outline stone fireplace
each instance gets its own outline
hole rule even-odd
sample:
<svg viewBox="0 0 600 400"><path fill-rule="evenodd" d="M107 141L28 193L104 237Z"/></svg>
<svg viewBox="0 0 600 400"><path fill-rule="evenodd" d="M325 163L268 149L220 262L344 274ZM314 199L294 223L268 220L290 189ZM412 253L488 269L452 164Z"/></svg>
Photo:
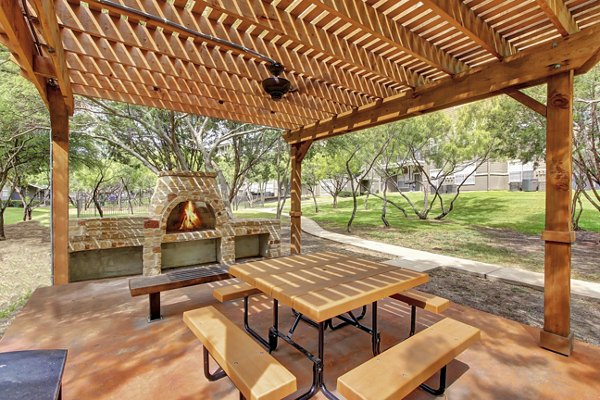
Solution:
<svg viewBox="0 0 600 400"><path fill-rule="evenodd" d="M137 274L156 275L167 269L185 267L209 263L232 264L238 259L250 257L278 257L281 253L279 220L263 219L240 220L230 218L218 191L215 174L195 172L164 172L159 175L150 204L148 217L88 219L70 221L71 281Z"/></svg>

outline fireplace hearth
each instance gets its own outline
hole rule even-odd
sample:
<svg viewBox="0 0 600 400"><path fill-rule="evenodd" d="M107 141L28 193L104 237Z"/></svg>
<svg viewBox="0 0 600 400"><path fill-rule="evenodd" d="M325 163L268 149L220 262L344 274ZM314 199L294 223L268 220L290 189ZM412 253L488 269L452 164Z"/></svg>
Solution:
<svg viewBox="0 0 600 400"><path fill-rule="evenodd" d="M190 200L180 203L172 210L167 220L167 233L198 231L208 229L214 229L215 225L215 219L214 214L204 202L196 202Z"/></svg>
<svg viewBox="0 0 600 400"><path fill-rule="evenodd" d="M280 221L272 219L233 219L229 217L218 191L215 174L194 172L164 172L159 175L149 208L148 218L135 217L70 220L70 280L74 281L135 274L152 275L160 274L166 269L186 267L208 263L232 264L238 259L249 257L277 257L281 255L280 232Z"/></svg>

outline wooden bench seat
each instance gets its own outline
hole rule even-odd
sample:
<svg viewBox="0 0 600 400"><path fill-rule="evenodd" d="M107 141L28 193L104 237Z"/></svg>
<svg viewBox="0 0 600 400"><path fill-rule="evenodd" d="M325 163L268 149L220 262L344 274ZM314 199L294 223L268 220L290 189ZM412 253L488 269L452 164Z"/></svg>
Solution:
<svg viewBox="0 0 600 400"><path fill-rule="evenodd" d="M297 391L296 377L283 366L260 345L226 317L212 306L183 312L183 320L203 345L205 368L205 374L209 380L215 380L226 375L211 375L208 371L208 353L213 358L238 389L243 397L250 400L279 400Z"/></svg>
<svg viewBox="0 0 600 400"><path fill-rule="evenodd" d="M349 400L366 399L373 400L402 399L422 384L436 372L441 370L440 381L440 388L436 390L428 387L423 387L430 392L439 395L443 394L445 386L446 365L480 338L480 330L476 328L449 318L445 319L396 345L338 378L337 391Z"/></svg>
<svg viewBox="0 0 600 400"><path fill-rule="evenodd" d="M431 294L412 289L407 291L395 294L389 297L403 302L411 306L411 324L409 336L413 336L416 328L416 308L418 307L427 311L439 314L445 311L450 306L450 300Z"/></svg>
<svg viewBox="0 0 600 400"><path fill-rule="evenodd" d="M213 290L213 295L218 301L223 302L229 301L261 293L259 290L247 283L243 282L225 286L219 287Z"/></svg>
<svg viewBox="0 0 600 400"><path fill-rule="evenodd" d="M131 296L149 295L149 322L162 319L160 311L160 292L201 284L227 279L231 278L227 266L217 265L210 265L198 267L178 270L155 276L150 276L134 277L129 280L129 287Z"/></svg>

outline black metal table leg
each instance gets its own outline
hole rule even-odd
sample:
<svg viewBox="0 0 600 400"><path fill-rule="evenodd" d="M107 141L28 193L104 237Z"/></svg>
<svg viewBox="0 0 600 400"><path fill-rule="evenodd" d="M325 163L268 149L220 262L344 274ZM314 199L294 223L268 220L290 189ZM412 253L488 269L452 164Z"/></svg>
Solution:
<svg viewBox="0 0 600 400"><path fill-rule="evenodd" d="M209 353L205 346L204 348L203 346L203 358L204 374L208 381L215 381L223 378L227 375L226 374L220 367L215 373L210 373L209 362Z"/></svg>
<svg viewBox="0 0 600 400"><path fill-rule="evenodd" d="M156 292L158 293L150 293L149 296L149 313L148 322L153 322L159 320L163 318L160 312L160 292Z"/></svg>
<svg viewBox="0 0 600 400"><path fill-rule="evenodd" d="M249 300L248 296L244 296L244 330L248 333L263 346L268 350L270 349L270 343L266 340L259 334L249 326Z"/></svg>
<svg viewBox="0 0 600 400"><path fill-rule="evenodd" d="M273 302L273 325L269 331L269 352L276 350L278 344L279 330L278 328L279 324L278 300L274 299Z"/></svg>
<svg viewBox="0 0 600 400"><path fill-rule="evenodd" d="M371 326L372 334L371 332L372 338L372 350L374 357L380 353L380 334L378 331L378 325L377 321L378 319L377 306L377 302L373 302L372 305L372 328Z"/></svg>
<svg viewBox="0 0 600 400"><path fill-rule="evenodd" d="M440 396L445 393L446 383L446 374L447 366L444 366L440 371L440 383L438 389L435 389L425 384L421 384L420 387L427 392L432 394L436 396Z"/></svg>
<svg viewBox="0 0 600 400"><path fill-rule="evenodd" d="M412 305L411 306L411 317L410 328L409 337L413 336L415 332L416 328L416 306Z"/></svg>

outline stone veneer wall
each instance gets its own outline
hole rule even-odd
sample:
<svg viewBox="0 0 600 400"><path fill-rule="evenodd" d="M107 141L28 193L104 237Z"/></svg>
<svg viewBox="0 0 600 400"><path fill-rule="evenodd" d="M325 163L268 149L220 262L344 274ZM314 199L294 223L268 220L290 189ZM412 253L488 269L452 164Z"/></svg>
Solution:
<svg viewBox="0 0 600 400"><path fill-rule="evenodd" d="M160 175L151 201L149 218L135 217L84 219L70 221L69 239L69 251L73 252L143 246L143 275L160 275L162 268L162 243L167 243L208 239L219 239L218 262L229 265L235 262L235 237L240 236L269 234L263 256L271 258L281 256L280 221L267 219L238 220L229 218L223 202L218 193L214 174L185 172L181 173L165 172ZM177 204L187 200L205 202L215 213L215 229L189 232L166 233L166 224L169 214Z"/></svg>

